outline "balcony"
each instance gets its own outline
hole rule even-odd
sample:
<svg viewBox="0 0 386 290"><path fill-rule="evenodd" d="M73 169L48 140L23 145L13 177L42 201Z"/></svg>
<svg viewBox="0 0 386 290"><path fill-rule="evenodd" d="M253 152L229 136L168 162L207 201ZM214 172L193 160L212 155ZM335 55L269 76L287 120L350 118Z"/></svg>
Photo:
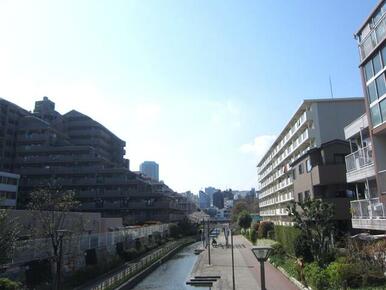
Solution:
<svg viewBox="0 0 386 290"><path fill-rule="evenodd" d="M350 154L345 157L346 167L346 175L348 183L353 182L362 181L368 178L374 177L375 175L373 156L372 148L371 146L367 146L355 152Z"/></svg>
<svg viewBox="0 0 386 290"><path fill-rule="evenodd" d="M368 229L386 231L386 218L385 205L380 202L379 198L360 200L351 201L351 205L352 221L353 228Z"/></svg>
<svg viewBox="0 0 386 290"><path fill-rule="evenodd" d="M361 131L362 131L365 129L369 130L368 129L369 125L368 124L368 118L366 114L363 114L363 115L352 122L344 128L345 139L347 140L352 138L355 136L360 136Z"/></svg>

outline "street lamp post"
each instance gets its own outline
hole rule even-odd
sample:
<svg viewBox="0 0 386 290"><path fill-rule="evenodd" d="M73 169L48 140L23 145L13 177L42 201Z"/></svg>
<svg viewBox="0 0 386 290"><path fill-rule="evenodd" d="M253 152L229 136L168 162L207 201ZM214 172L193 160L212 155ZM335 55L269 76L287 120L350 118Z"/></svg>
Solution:
<svg viewBox="0 0 386 290"><path fill-rule="evenodd" d="M235 285L235 275L234 262L234 258L233 241L233 235L231 227L229 231L230 231L231 241L231 254L232 262L231 260L232 264L232 280L233 290L237 289L236 288Z"/></svg>
<svg viewBox="0 0 386 290"><path fill-rule="evenodd" d="M268 246L257 246L259 247L254 247L251 249L253 253L257 259L260 263L261 281L261 290L266 290L265 285L265 275L264 262L267 261L268 258L272 251L272 248Z"/></svg>

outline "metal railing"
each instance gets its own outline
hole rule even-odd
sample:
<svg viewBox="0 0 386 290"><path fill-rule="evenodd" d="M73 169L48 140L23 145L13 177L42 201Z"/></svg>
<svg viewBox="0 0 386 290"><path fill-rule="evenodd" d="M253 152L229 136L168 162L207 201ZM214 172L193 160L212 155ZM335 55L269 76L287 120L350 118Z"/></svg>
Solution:
<svg viewBox="0 0 386 290"><path fill-rule="evenodd" d="M346 167L347 172L351 172L362 168L373 164L373 153L372 148L370 145L356 151L356 152L350 154L345 157Z"/></svg>
<svg viewBox="0 0 386 290"><path fill-rule="evenodd" d="M86 289L89 290L102 290L114 287L116 287L120 284L122 284L135 275L135 274L140 272L152 264L159 259L165 256L166 254L182 245L188 241L184 240L183 241L173 242L158 250L144 257L140 261L131 264L126 268L98 283Z"/></svg>
<svg viewBox="0 0 386 290"><path fill-rule="evenodd" d="M371 198L373 199L357 200L351 201L351 208L352 218L355 219L386 219L386 215L384 203L380 202L379 198Z"/></svg>
<svg viewBox="0 0 386 290"><path fill-rule="evenodd" d="M75 255L83 252L89 249L93 249L106 248L111 249L115 247L117 243L124 241L126 239L135 239L149 236L155 233L163 233L169 230L169 223L136 228L126 228L115 231L96 234L73 235L70 237L63 240L64 254L67 255ZM13 263L20 263L38 259L46 258L52 256L52 246L49 239L30 239L32 240L19 241L16 247L13 259Z"/></svg>

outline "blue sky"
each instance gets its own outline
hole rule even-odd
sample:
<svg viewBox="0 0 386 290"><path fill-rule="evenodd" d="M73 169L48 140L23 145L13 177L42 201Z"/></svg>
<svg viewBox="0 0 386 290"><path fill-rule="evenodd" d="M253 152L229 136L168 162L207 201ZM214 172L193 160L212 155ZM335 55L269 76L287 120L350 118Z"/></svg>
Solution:
<svg viewBox="0 0 386 290"><path fill-rule="evenodd" d="M191 190L195 192L206 185L220 188L247 189L257 186L256 165L258 160L298 107L302 99L330 97L328 76L332 78L335 97L362 96L358 66L359 58L354 33L377 2L376 0L330 0L318 1L296 0L263 1L195 0L122 0L104 1L94 0L36 1L1 0L0 5L0 96L32 111L34 100L47 96L56 102L58 111L64 113L74 108L99 121L127 142L127 156L131 161L131 169L136 171L143 160L154 160L160 164L160 177L176 191Z"/></svg>

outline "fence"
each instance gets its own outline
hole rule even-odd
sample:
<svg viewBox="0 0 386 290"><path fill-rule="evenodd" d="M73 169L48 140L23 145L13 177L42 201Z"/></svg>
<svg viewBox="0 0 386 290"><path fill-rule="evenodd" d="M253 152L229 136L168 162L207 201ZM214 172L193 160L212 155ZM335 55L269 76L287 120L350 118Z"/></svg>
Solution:
<svg viewBox="0 0 386 290"><path fill-rule="evenodd" d="M188 242L184 239L183 241L173 242L158 250L144 257L138 262L134 263L130 265L126 268L115 274L105 280L101 282L96 285L87 288L87 290L104 290L110 288L108 287L116 286L123 283L133 276L152 264L156 261L164 256L171 251Z"/></svg>
<svg viewBox="0 0 386 290"><path fill-rule="evenodd" d="M105 248L110 249L114 248L117 243L122 242L127 239L133 239L147 237L156 233L162 234L168 230L170 224L161 224L159 225L155 225L137 228L126 228L115 231L96 234L73 235L63 239L63 251L65 255L69 255L83 252L89 249ZM46 258L52 256L52 246L49 239L35 239L33 240L19 241L14 254L13 263L21 263L33 260Z"/></svg>

